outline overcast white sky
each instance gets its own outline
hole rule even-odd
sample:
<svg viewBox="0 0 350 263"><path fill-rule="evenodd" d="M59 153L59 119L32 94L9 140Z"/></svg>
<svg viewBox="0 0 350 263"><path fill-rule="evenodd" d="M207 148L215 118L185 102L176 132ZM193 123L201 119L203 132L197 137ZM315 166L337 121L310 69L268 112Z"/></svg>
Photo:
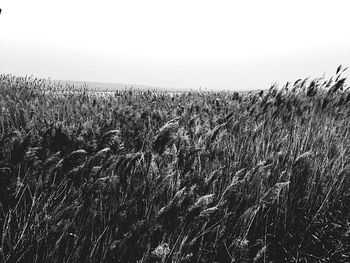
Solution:
<svg viewBox="0 0 350 263"><path fill-rule="evenodd" d="M339 64L350 67L350 23L349 18L350 0L295 0L291 1L275 0L237 1L207 0L126 0L122 1L52 0L5 0L0 2L0 73L12 73L18 75L28 75L56 79L112 82L169 87L189 88L228 89L235 90L268 88L275 80L281 84L301 78L308 77L332 76Z"/></svg>

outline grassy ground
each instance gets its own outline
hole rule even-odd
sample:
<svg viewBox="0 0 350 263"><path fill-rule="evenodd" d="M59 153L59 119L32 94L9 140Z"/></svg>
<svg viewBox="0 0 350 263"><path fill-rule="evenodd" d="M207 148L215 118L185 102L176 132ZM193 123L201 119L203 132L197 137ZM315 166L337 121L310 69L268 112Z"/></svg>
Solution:
<svg viewBox="0 0 350 263"><path fill-rule="evenodd" d="M272 88L267 92L241 95L237 93L204 93L170 94L141 91L125 91L105 96L61 86L50 85L41 80L0 75L0 262L350 262L350 106L350 93L341 74L343 69L339 68L333 79L299 80L280 89Z"/></svg>

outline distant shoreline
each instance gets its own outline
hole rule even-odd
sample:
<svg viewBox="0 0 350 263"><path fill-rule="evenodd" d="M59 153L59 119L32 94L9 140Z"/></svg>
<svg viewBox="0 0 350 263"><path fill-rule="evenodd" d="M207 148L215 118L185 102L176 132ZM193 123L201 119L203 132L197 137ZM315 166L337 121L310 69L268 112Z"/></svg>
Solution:
<svg viewBox="0 0 350 263"><path fill-rule="evenodd" d="M155 90L163 92L184 92L189 91L185 89L173 88L160 87L143 85L139 84L124 84L108 82L83 81L62 80L50 79L49 81L53 82L54 83L60 83L64 85L73 85L78 87L82 87L86 86L89 90L101 92L111 92L120 91L128 89L141 90Z"/></svg>
<svg viewBox="0 0 350 263"><path fill-rule="evenodd" d="M62 80L52 79L48 79L49 82L55 83L59 83L63 85L72 85L78 87L87 87L88 91L105 92L113 92L127 90L131 90L129 89L135 90L146 91L151 90L149 91L168 92L173 93L194 92L232 92L245 93L261 91L263 89L249 90L220 90L200 89L202 88L194 89L190 89L172 88L151 86L136 84L124 84L108 82L83 81Z"/></svg>

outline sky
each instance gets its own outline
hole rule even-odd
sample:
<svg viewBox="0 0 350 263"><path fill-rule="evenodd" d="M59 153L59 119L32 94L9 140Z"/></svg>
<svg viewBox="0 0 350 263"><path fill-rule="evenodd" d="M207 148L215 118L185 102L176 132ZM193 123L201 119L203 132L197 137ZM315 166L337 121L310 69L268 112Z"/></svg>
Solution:
<svg viewBox="0 0 350 263"><path fill-rule="evenodd" d="M41 78L87 81L112 82L130 84L137 84L173 88L220 90L245 90L269 88L275 82L281 85L302 78L330 77L334 75L337 67L341 64L350 67L350 47L349 20L350 0L292 0L249 0L244 1L204 0L126 0L122 1L64 0L1 0L0 5L2 11L0 15L0 73L9 73L22 76L31 75ZM350 69L343 75L350 77Z"/></svg>

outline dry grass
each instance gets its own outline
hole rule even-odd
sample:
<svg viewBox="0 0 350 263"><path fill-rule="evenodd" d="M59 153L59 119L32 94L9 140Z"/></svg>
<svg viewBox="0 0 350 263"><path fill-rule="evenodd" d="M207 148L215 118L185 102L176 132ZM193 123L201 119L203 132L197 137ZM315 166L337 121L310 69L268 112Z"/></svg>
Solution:
<svg viewBox="0 0 350 263"><path fill-rule="evenodd" d="M279 89L275 87L266 92L241 95L237 93L183 93L170 96L166 93L129 90L118 92L113 96L102 96L69 86L52 85L42 80L4 75L0 76L0 231L0 262L350 262L350 161L349 108L350 93L339 67L333 80L300 80Z"/></svg>

